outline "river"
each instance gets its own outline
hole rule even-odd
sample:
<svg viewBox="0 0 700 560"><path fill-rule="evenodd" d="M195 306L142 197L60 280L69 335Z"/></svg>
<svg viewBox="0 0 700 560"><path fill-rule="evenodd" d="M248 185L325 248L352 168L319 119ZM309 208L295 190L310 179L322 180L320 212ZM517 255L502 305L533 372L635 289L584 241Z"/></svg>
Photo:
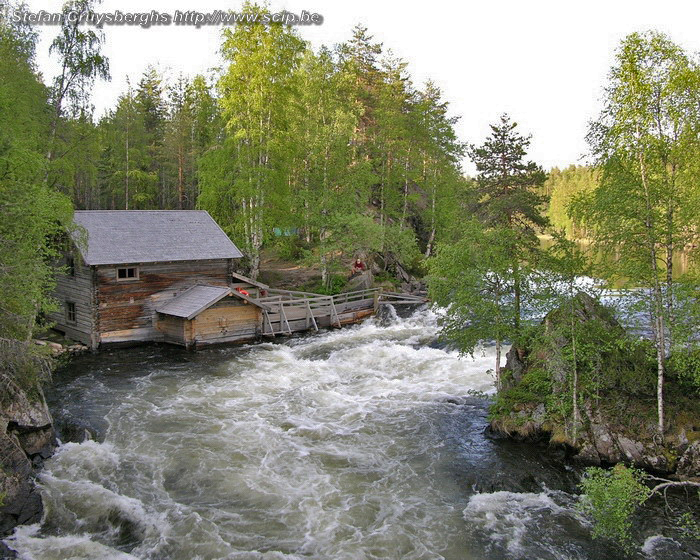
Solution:
<svg viewBox="0 0 700 560"><path fill-rule="evenodd" d="M590 537L590 525L575 512L575 487L580 473L560 456L541 447L488 438L484 433L488 402L468 391L491 392L494 351L488 348L471 360L438 344L436 314L421 309L406 318L395 317L382 324L372 319L354 327L246 346L219 348L193 353L161 345L113 350L80 357L56 373L49 403L57 420L83 423L97 434L96 441L63 444L39 476L47 511L42 524L18 528L7 542L26 559L161 559L166 560L225 559L618 559L620 551ZM664 523L653 509L638 520L636 535L643 547L635 558L693 559L672 540L658 535Z"/></svg>

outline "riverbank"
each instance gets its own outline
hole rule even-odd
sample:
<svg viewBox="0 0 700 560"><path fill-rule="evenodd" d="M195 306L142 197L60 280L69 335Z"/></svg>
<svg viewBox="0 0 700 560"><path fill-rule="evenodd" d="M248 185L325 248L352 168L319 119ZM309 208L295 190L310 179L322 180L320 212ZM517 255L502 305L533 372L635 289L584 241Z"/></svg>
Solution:
<svg viewBox="0 0 700 560"><path fill-rule="evenodd" d="M52 366L48 347L39 349L32 343L24 343L3 339L0 345L2 352L2 365L0 369L0 384L2 388L0 395L0 539L9 535L17 526L40 522L43 511L42 497L35 484L35 475L58 446L52 418L41 387L48 377ZM3 558L13 557L11 552L2 545L0 549Z"/></svg>
<svg viewBox="0 0 700 560"><path fill-rule="evenodd" d="M569 316L560 309L549 314L525 344L510 349L503 373L504 387L491 409L490 426L493 431L521 440L544 440L553 445L566 447L577 461L593 465L609 465L622 462L653 472L685 479L700 478L700 406L695 389L676 373L669 371L665 385L666 429L662 439L657 432L655 365L643 343L632 340L608 310L584 294L578 294L574 304L578 353L576 357L577 373L578 410L574 412L572 343Z"/></svg>

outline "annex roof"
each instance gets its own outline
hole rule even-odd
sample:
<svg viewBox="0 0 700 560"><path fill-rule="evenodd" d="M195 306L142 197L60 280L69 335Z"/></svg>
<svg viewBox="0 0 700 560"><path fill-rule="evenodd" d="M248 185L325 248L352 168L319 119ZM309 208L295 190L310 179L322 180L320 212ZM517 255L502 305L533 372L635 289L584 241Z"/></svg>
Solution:
<svg viewBox="0 0 700 560"><path fill-rule="evenodd" d="M186 290L179 295L156 307L157 312L190 320L225 297L231 294L231 289L227 287L203 285L197 285Z"/></svg>
<svg viewBox="0 0 700 560"><path fill-rule="evenodd" d="M241 252L206 211L194 210L121 210L111 211L100 210L96 211L75 211L74 220L81 229L73 233L73 237L81 252L86 265L98 265L241 258Z"/></svg>

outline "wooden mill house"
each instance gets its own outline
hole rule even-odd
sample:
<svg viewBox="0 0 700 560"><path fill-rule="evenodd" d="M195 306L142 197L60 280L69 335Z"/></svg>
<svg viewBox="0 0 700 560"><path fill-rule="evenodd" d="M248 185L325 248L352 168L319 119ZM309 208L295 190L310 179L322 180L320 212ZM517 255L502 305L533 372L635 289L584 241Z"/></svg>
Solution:
<svg viewBox="0 0 700 560"><path fill-rule="evenodd" d="M271 336L355 322L375 312L381 303L416 304L426 301L421 297L389 293L372 288L330 296L304 292L274 289L236 273L235 264L243 255L206 211L120 211L75 211L74 220L78 227L71 235L71 247L61 264L61 273L57 275L54 296L60 304L59 310L50 316L56 329L94 349L108 343L145 342L167 342L191 348L212 344L246 341L262 335Z"/></svg>
<svg viewBox="0 0 700 560"><path fill-rule="evenodd" d="M250 296L257 297L262 285L234 273L234 262L244 256L206 211L140 211L75 211L74 221L80 227L72 235L72 248L63 262L65 273L58 275L55 295L61 308L51 316L58 330L94 349L105 342L163 341L189 346L249 339L260 333L262 314Z"/></svg>

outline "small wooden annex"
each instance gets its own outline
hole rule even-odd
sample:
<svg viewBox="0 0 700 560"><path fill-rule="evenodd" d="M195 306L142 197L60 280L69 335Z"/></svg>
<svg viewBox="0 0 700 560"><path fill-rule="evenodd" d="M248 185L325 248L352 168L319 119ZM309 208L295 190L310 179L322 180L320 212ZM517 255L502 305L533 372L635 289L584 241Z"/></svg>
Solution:
<svg viewBox="0 0 700 560"><path fill-rule="evenodd" d="M62 263L64 273L58 274L55 295L61 308L51 316L58 330L94 349L108 343L163 341L190 347L255 338L262 329L262 311L255 301L263 285L234 273L235 262L243 255L205 211L76 211L74 219L79 228L72 236L72 247Z"/></svg>

